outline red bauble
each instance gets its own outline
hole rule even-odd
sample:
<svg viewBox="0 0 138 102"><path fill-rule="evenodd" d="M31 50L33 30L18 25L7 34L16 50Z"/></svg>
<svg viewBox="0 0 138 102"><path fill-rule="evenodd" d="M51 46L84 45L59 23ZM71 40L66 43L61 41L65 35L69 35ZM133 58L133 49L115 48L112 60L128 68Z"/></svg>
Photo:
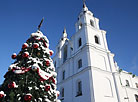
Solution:
<svg viewBox="0 0 138 102"><path fill-rule="evenodd" d="M33 46L33 48L38 48L39 46L39 44L38 43L34 43Z"/></svg>
<svg viewBox="0 0 138 102"><path fill-rule="evenodd" d="M28 45L29 44L25 43L22 45L22 49L24 49L28 47Z"/></svg>
<svg viewBox="0 0 138 102"><path fill-rule="evenodd" d="M48 61L46 61L46 66L49 66L50 64L50 62Z"/></svg>
<svg viewBox="0 0 138 102"><path fill-rule="evenodd" d="M51 78L50 76L49 81L52 81L55 85L55 80L52 76Z"/></svg>
<svg viewBox="0 0 138 102"><path fill-rule="evenodd" d="M54 55L53 54L53 51L49 51L50 56Z"/></svg>
<svg viewBox="0 0 138 102"><path fill-rule="evenodd" d="M31 94L27 94L24 96L24 100L27 101L31 101L32 99L32 95Z"/></svg>
<svg viewBox="0 0 138 102"><path fill-rule="evenodd" d="M50 86L45 86L45 90L48 91L50 90Z"/></svg>
<svg viewBox="0 0 138 102"><path fill-rule="evenodd" d="M12 82L8 84L8 88L15 88L15 82Z"/></svg>
<svg viewBox="0 0 138 102"><path fill-rule="evenodd" d="M4 97L4 94L0 94L0 99Z"/></svg>
<svg viewBox="0 0 138 102"><path fill-rule="evenodd" d="M29 57L29 53L28 52L24 52L22 56L25 58Z"/></svg>
<svg viewBox="0 0 138 102"><path fill-rule="evenodd" d="M13 53L11 57L13 58L11 59L15 59L17 56L15 52L14 55Z"/></svg>

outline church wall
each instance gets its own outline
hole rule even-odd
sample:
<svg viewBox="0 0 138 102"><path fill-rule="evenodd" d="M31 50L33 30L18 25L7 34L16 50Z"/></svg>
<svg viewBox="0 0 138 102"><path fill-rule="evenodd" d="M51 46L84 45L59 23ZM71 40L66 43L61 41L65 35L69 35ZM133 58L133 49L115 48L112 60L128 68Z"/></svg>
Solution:
<svg viewBox="0 0 138 102"><path fill-rule="evenodd" d="M112 72L111 71L109 63L109 59L106 52L101 52L97 50L92 48L93 47L90 47L90 53L89 51L90 55L91 66L92 66L96 68L98 68L102 70L108 71Z"/></svg>
<svg viewBox="0 0 138 102"><path fill-rule="evenodd" d="M132 75L128 74L128 72L120 72L122 73L115 74L116 82L118 90L118 94L120 98L120 102L136 102L135 95L136 93L138 96L138 87L137 89L135 83L138 83L138 78L136 77L133 78ZM128 80L130 85L131 86L126 86L127 84L126 85L126 80Z"/></svg>
<svg viewBox="0 0 138 102"><path fill-rule="evenodd" d="M74 98L73 96L73 102L91 102L91 98L92 98L90 91L91 93L90 88L90 83L89 79L90 81L89 76L89 70L85 70L87 71L83 71L79 73L74 77L73 82L74 87L73 94ZM80 96L76 97L77 92L76 88L77 90L77 82L78 80L82 81L82 96Z"/></svg>
<svg viewBox="0 0 138 102"><path fill-rule="evenodd" d="M59 99L63 100L62 99L64 100L61 102L72 102L72 98L73 96L72 92L73 88L72 80L64 80L62 83L58 84L58 89L61 93L62 88L64 88L64 97L62 98L60 93Z"/></svg>
<svg viewBox="0 0 138 102"><path fill-rule="evenodd" d="M91 102L91 98L87 98L90 97L92 97L90 93L91 92L90 89L90 83L89 79L90 81L89 77L90 79L89 74L90 74L89 71L91 69L87 68L86 70L81 70L83 71L78 72L72 76L69 77L64 80L65 81L60 82L60 84L58 84L58 90L60 90L64 87L65 94L64 99L64 101L62 102ZM82 96L77 96L77 83L78 79L80 81L82 81ZM61 96L58 98L62 99Z"/></svg>
<svg viewBox="0 0 138 102"><path fill-rule="evenodd" d="M102 71L99 69L94 68L92 67L93 82L94 86L94 90L95 102L118 102L116 92L114 81L111 73L110 72Z"/></svg>

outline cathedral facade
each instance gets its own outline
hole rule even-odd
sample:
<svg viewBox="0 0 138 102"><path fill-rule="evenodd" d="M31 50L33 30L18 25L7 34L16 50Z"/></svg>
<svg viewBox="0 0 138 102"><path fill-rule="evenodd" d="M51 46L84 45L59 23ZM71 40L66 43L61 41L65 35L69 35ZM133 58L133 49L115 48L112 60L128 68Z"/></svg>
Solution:
<svg viewBox="0 0 138 102"><path fill-rule="evenodd" d="M53 59L56 68L57 74L57 86L60 93L59 99L63 102L138 102L138 77L132 74L127 72L120 69L117 64L114 60L114 55L108 48L108 46L106 38L106 31L100 29L99 24L99 19L95 17L91 11L90 12L84 3L82 10L79 15L78 20L76 23L76 33L72 36L70 40L67 38L67 34L66 29L64 29L63 34L61 38L56 47L56 53Z"/></svg>

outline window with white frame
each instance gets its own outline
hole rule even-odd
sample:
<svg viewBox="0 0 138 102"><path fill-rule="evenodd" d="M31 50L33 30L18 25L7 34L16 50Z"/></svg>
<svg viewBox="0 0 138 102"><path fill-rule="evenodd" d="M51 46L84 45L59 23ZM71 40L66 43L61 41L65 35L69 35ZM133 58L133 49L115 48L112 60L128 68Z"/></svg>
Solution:
<svg viewBox="0 0 138 102"><path fill-rule="evenodd" d="M94 21L92 20L90 20L90 25L94 27Z"/></svg>
<svg viewBox="0 0 138 102"><path fill-rule="evenodd" d="M77 96L81 96L82 94L82 81L78 81L77 84Z"/></svg>
<svg viewBox="0 0 138 102"><path fill-rule="evenodd" d="M136 102L138 102L138 95L136 93L135 96Z"/></svg>
<svg viewBox="0 0 138 102"><path fill-rule="evenodd" d="M83 39L79 38L78 42L78 46L79 48L82 44L82 40Z"/></svg>
<svg viewBox="0 0 138 102"><path fill-rule="evenodd" d="M56 60L54 63L55 69L56 67Z"/></svg>
<svg viewBox="0 0 138 102"><path fill-rule="evenodd" d="M62 80L66 79L65 78L65 69L62 73Z"/></svg>
<svg viewBox="0 0 138 102"><path fill-rule="evenodd" d="M64 48L63 59L63 64L67 59L67 44Z"/></svg>
<svg viewBox="0 0 138 102"><path fill-rule="evenodd" d="M96 44L100 44L99 37L95 35L94 37L95 41Z"/></svg>
<svg viewBox="0 0 138 102"><path fill-rule="evenodd" d="M78 62L78 68L79 70L82 66L82 59L79 59Z"/></svg>
<svg viewBox="0 0 138 102"><path fill-rule="evenodd" d="M126 82L126 86L130 87L129 81L127 79Z"/></svg>
<svg viewBox="0 0 138 102"><path fill-rule="evenodd" d="M62 88L60 92L61 98L60 100L62 100L60 101L64 100L64 88Z"/></svg>
<svg viewBox="0 0 138 102"><path fill-rule="evenodd" d="M59 52L60 48L59 46L57 49L57 52Z"/></svg>

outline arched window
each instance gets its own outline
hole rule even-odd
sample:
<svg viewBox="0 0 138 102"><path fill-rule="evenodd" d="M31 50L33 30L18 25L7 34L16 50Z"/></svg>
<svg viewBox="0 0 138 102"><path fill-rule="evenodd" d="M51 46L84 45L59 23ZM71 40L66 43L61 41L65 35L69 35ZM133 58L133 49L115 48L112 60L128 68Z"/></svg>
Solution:
<svg viewBox="0 0 138 102"><path fill-rule="evenodd" d="M66 79L65 78L65 69L62 73L62 80Z"/></svg>
<svg viewBox="0 0 138 102"><path fill-rule="evenodd" d="M138 102L138 95L135 94L135 96L136 102Z"/></svg>
<svg viewBox="0 0 138 102"><path fill-rule="evenodd" d="M138 88L138 83L134 83L136 84L136 88Z"/></svg>
<svg viewBox="0 0 138 102"><path fill-rule="evenodd" d="M99 37L95 35L94 37L95 39L95 43L100 44L99 39Z"/></svg>
<svg viewBox="0 0 138 102"><path fill-rule="evenodd" d="M54 63L55 69L56 67L56 60Z"/></svg>
<svg viewBox="0 0 138 102"><path fill-rule="evenodd" d="M64 100L64 88L61 88L60 92L61 100Z"/></svg>
<svg viewBox="0 0 138 102"><path fill-rule="evenodd" d="M93 20L90 20L90 25L94 27L94 23Z"/></svg>
<svg viewBox="0 0 138 102"><path fill-rule="evenodd" d="M127 79L126 81L126 86L129 86L130 87L129 81Z"/></svg>
<svg viewBox="0 0 138 102"><path fill-rule="evenodd" d="M67 44L64 48L63 59L63 64L67 59Z"/></svg>
<svg viewBox="0 0 138 102"><path fill-rule="evenodd" d="M80 47L82 45L82 41L80 37L78 41L78 46Z"/></svg>
<svg viewBox="0 0 138 102"><path fill-rule="evenodd" d="M79 59L78 62L78 69L82 67L82 59Z"/></svg>
<svg viewBox="0 0 138 102"><path fill-rule="evenodd" d="M59 46L57 49L57 52L59 52L60 48Z"/></svg>
<svg viewBox="0 0 138 102"><path fill-rule="evenodd" d="M104 85L102 86L101 87L103 91L103 95L106 97L112 97L113 95L112 86L111 82L109 78L105 77L106 78L102 78L103 82L102 84Z"/></svg>
<svg viewBox="0 0 138 102"><path fill-rule="evenodd" d="M81 96L82 94L82 81L77 81L77 96Z"/></svg>
<svg viewBox="0 0 138 102"><path fill-rule="evenodd" d="M83 28L82 27L82 23L79 24L79 29Z"/></svg>
<svg viewBox="0 0 138 102"><path fill-rule="evenodd" d="M64 88L62 88L61 97L64 97Z"/></svg>

